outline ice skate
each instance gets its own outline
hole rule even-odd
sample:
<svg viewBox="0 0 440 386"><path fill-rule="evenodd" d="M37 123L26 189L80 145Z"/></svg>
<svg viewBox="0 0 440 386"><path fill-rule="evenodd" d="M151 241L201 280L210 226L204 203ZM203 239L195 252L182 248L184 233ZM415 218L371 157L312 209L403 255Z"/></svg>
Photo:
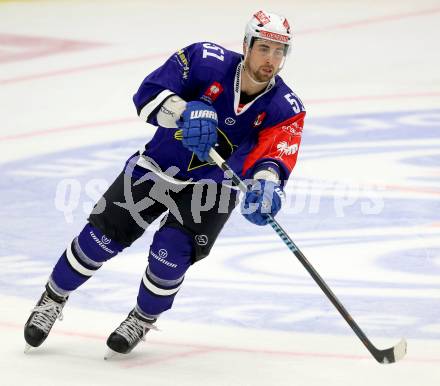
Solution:
<svg viewBox="0 0 440 386"><path fill-rule="evenodd" d="M32 312L24 327L24 336L27 343L24 352L26 353L33 348L40 346L47 337L57 318L58 319L62 320L62 310L67 300L67 297L60 297L53 292L47 284L46 289L40 299L32 310Z"/></svg>
<svg viewBox="0 0 440 386"><path fill-rule="evenodd" d="M121 354L127 354L132 351L135 346L142 340L143 340L147 332L151 329L157 330L157 327L152 324L156 321L155 319L149 320L142 317L134 310L132 310L127 317L113 333L108 338L106 343L109 349L103 358L106 360Z"/></svg>

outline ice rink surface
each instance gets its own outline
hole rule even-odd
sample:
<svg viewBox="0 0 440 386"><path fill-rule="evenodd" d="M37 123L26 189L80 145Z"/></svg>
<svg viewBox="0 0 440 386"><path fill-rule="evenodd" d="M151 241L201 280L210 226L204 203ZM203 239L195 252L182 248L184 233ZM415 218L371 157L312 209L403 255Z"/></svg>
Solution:
<svg viewBox="0 0 440 386"><path fill-rule="evenodd" d="M440 53L440 1L322 1L221 1L214 4L200 1L0 1L0 385L185 385L414 386L436 386L440 384ZM293 53L281 75L303 100L308 113L298 163L288 187L289 198L278 218L373 342L381 349L395 344L402 336L408 339L408 355L401 363L385 366L376 363L310 277L270 228L254 228L235 212L210 256L188 271L184 287L176 298L175 307L157 322L161 332L151 332L135 352L118 360L104 362L105 339L133 307L155 225L131 248L107 264L69 299L62 322L57 322L46 343L25 356L22 328L61 252L82 227L93 202L120 171L125 160L148 140L153 131L138 119L131 98L143 78L179 48L196 41L213 41L229 49L240 50L245 21L260 7L287 15L295 32Z"/></svg>

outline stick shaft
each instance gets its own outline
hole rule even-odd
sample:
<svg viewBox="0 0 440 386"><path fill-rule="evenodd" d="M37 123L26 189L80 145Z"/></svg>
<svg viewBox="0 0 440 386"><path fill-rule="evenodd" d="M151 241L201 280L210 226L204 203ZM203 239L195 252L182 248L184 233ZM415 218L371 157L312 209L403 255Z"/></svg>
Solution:
<svg viewBox="0 0 440 386"><path fill-rule="evenodd" d="M297 258L308 272L334 306L345 320L361 341L374 357L379 361L380 352L371 342L349 313L312 265L286 232L276 220L269 214L269 223L271 226L289 249ZM240 190L245 193L247 191L247 187L238 175L234 172L214 149L211 149L209 153L210 158L217 164Z"/></svg>

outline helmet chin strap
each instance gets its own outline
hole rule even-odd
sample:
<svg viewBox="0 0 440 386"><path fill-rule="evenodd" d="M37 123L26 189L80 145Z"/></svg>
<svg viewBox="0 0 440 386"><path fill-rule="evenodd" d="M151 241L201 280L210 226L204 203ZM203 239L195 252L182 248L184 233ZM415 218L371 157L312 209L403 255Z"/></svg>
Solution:
<svg viewBox="0 0 440 386"><path fill-rule="evenodd" d="M271 81L273 77L268 81L261 82L254 79L250 72L248 71L246 71L246 67L244 63L243 64L243 71L246 75L251 81L252 82L257 85L261 86L262 85L266 85Z"/></svg>

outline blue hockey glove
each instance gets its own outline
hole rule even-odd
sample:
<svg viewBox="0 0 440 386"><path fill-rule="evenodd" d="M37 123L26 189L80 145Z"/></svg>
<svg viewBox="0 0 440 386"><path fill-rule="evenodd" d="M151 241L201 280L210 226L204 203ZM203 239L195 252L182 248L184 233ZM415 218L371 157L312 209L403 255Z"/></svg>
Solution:
<svg viewBox="0 0 440 386"><path fill-rule="evenodd" d="M244 217L249 221L257 225L266 225L268 222L268 214L275 216L281 208L282 202L282 198L284 194L279 185L271 181L260 179L255 181L255 182L246 193L241 205L241 211Z"/></svg>
<svg viewBox="0 0 440 386"><path fill-rule="evenodd" d="M206 161L208 158L208 153L211 148L217 141L217 124L218 126L217 114L214 108L202 102L196 101L187 102L186 108L182 114L180 120L176 122L178 126L182 131L182 143L185 148L195 153L198 158L202 161Z"/></svg>

